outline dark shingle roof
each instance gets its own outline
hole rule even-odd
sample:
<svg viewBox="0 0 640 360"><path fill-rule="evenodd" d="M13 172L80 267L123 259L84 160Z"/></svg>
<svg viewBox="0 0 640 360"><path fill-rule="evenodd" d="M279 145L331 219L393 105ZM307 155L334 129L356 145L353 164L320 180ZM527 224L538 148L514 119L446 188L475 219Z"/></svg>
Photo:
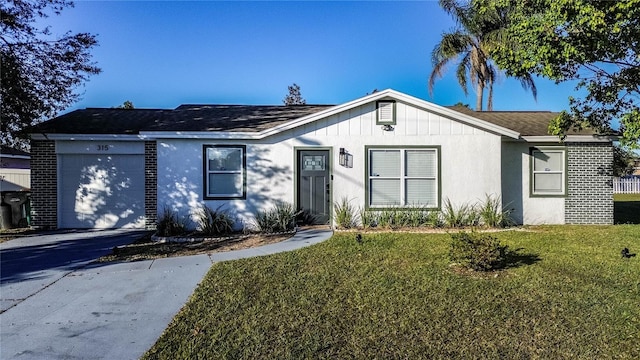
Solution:
<svg viewBox="0 0 640 360"><path fill-rule="evenodd" d="M545 136L550 135L548 129L549 123L560 113L545 111L483 111L477 112L462 106L452 106L448 108L456 111L499 126L513 130L519 133L523 136ZM582 129L582 130L568 133L576 135L592 135L597 133L590 129Z"/></svg>
<svg viewBox="0 0 640 360"><path fill-rule="evenodd" d="M325 109L332 105L259 106L249 105L182 105L173 110L149 109L133 109L89 108L68 113L37 125L32 129L32 133L100 134L137 134L142 131L218 131L241 132L258 132Z"/></svg>
<svg viewBox="0 0 640 360"><path fill-rule="evenodd" d="M95 134L137 134L143 131L172 131L195 132L203 131L218 132L259 132L326 109L333 105L296 105L292 106L270 105L182 105L173 110L153 109L135 109L89 108L68 113L42 123L32 128L32 133ZM524 136L548 136L548 124L558 113L537 111L533 112L522 111L512 112L477 112L465 107L453 106L447 108L517 132ZM596 133L590 130L583 130L571 134L590 135Z"/></svg>
<svg viewBox="0 0 640 360"><path fill-rule="evenodd" d="M0 148L0 155L19 156L30 157L30 153L20 150L12 148L8 146L2 145Z"/></svg>

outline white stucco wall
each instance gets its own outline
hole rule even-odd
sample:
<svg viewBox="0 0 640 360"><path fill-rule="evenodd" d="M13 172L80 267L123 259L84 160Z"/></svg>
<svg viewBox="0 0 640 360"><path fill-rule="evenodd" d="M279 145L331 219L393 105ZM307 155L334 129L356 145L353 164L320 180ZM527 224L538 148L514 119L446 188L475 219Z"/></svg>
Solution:
<svg viewBox="0 0 640 360"><path fill-rule="evenodd" d="M295 203L294 175L295 161L295 148L328 147L332 149L332 172L333 176L332 197L333 203L347 197L355 207L365 207L365 145L416 146L441 146L441 200L450 199L454 204L473 203L484 199L485 194L502 195L501 178L501 136L398 102L397 107L397 123L392 131L385 131L376 123L375 103L367 104L291 130L260 140L247 141L231 140L194 140L158 139L158 211L162 212L163 207L169 207L184 214L191 212L203 202L214 208L223 204L243 221L248 224L256 210L270 207L275 199ZM247 144L247 200L203 201L203 144ZM339 148L344 147L353 157L353 168L346 168L338 165Z"/></svg>
<svg viewBox="0 0 640 360"><path fill-rule="evenodd" d="M522 142L504 142L502 151L503 208L513 209L512 215L517 223L529 225L546 224L564 224L565 220L565 197L530 197L530 163L529 148L533 145Z"/></svg>

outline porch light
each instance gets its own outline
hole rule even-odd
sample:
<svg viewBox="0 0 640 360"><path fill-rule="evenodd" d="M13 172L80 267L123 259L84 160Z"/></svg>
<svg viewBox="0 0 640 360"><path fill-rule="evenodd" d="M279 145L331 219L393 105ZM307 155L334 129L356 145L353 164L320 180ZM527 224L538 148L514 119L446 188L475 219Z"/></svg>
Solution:
<svg viewBox="0 0 640 360"><path fill-rule="evenodd" d="M340 148L339 151L339 165L344 167L351 168L353 167L352 155L348 153L345 149L346 148Z"/></svg>

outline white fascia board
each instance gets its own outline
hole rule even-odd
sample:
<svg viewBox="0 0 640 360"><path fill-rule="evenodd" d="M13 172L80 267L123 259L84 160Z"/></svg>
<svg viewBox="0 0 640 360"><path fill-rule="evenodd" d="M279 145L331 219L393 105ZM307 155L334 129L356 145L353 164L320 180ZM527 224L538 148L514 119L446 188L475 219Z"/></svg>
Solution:
<svg viewBox="0 0 640 360"><path fill-rule="evenodd" d="M265 137L262 132L230 132L218 131L220 132L192 131L188 132L182 131L154 131L152 132L141 132L141 135L144 135L146 139L223 139L243 139L250 140L261 139Z"/></svg>
<svg viewBox="0 0 640 360"><path fill-rule="evenodd" d="M0 152L0 157L5 158L18 159L22 159L29 160L30 158L30 156L21 155L17 155L1 154Z"/></svg>
<svg viewBox="0 0 640 360"><path fill-rule="evenodd" d="M31 134L31 140L55 140L78 141L134 141L149 140L149 137L142 134L137 135L121 134L57 134L59 133L52 134L35 133Z"/></svg>
<svg viewBox="0 0 640 360"><path fill-rule="evenodd" d="M562 142L567 143L567 142L590 143L596 142L605 143L619 140L619 137L611 135L567 135L563 140L558 136L548 135L550 136L524 136L522 137L525 141L530 142L549 142L558 143Z"/></svg>

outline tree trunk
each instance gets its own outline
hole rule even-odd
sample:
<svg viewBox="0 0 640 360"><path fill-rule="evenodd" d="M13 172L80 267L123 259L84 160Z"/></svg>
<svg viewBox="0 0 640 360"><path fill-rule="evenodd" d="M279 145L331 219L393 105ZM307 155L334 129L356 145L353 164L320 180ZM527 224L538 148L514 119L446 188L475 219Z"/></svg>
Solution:
<svg viewBox="0 0 640 360"><path fill-rule="evenodd" d="M488 89L489 88L488 92L487 105L487 111L493 111L493 83L491 80L489 83Z"/></svg>
<svg viewBox="0 0 640 360"><path fill-rule="evenodd" d="M482 111L483 101L483 95L484 85L479 80L476 86L476 111Z"/></svg>

